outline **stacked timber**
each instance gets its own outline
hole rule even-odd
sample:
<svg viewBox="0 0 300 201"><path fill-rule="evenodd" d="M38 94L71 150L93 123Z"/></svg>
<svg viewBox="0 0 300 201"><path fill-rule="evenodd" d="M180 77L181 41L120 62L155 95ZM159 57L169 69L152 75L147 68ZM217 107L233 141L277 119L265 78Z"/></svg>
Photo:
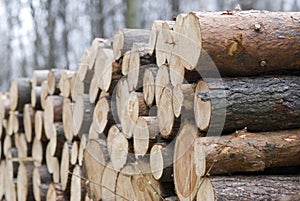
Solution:
<svg viewBox="0 0 300 201"><path fill-rule="evenodd" d="M55 69L34 71L32 78L16 78L11 82L10 91L0 95L0 200L95 200L230 200L269 199L282 200L286 199L297 200L299 189L300 146L300 30L300 13L278 13L263 11L229 12L195 12L178 15L175 21L154 21L151 30L119 29L112 39L94 38L90 49L85 52L80 60L78 70ZM269 176L270 172L284 174L281 176ZM232 174L247 174L247 176L232 176ZM261 187L258 194L257 185Z"/></svg>

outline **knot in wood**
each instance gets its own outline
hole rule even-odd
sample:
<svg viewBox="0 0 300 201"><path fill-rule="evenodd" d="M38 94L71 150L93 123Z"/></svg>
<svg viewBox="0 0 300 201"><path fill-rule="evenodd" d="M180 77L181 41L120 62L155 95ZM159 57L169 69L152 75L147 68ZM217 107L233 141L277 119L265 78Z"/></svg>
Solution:
<svg viewBox="0 0 300 201"><path fill-rule="evenodd" d="M209 92L200 92L197 94L198 98L199 98L204 102L210 101L211 99L210 94L209 96Z"/></svg>

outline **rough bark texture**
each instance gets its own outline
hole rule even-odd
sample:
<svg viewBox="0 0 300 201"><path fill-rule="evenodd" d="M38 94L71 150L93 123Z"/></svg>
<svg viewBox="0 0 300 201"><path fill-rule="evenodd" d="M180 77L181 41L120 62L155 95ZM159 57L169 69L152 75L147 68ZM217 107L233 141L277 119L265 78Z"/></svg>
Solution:
<svg viewBox="0 0 300 201"><path fill-rule="evenodd" d="M260 176L232 176L228 177L224 176L216 176L210 177L215 191L215 197L217 201L238 200L256 200L258 201L269 200L292 201L300 199L300 193L299 195L300 187L299 185L300 179L299 175L291 176L268 176L262 175Z"/></svg>
<svg viewBox="0 0 300 201"><path fill-rule="evenodd" d="M288 131L283 131L259 133L251 133L243 131L239 131L238 134L219 137L203 137L200 139L205 147L206 157L206 168L207 170L211 169L210 174L228 174L236 172L256 172L263 171L269 168L281 167L298 166L300 165L300 149L299 145L300 141L300 130L290 130Z"/></svg>
<svg viewBox="0 0 300 201"><path fill-rule="evenodd" d="M299 70L300 66L300 51L299 40L300 36L299 27L299 22L300 14L296 12L279 12L257 11L241 11L232 13L224 12L191 12L183 19L179 33L176 50L184 50L184 46L190 43L190 48L194 47L194 54L179 52L182 57L186 68L192 69L196 66L199 59L201 59L201 48L207 52L213 60L221 75L234 76L242 76L259 74L269 72L291 70ZM212 70L202 65L198 67L203 70ZM187 32L186 29L193 30Z"/></svg>
<svg viewBox="0 0 300 201"><path fill-rule="evenodd" d="M223 130L223 133L229 133L247 127L247 130L252 131L267 131L283 129L291 129L300 127L300 93L300 77L296 76L269 76L271 77L239 78L224 78L223 81L224 85L217 81L208 81L209 92L201 89L195 93L195 104L205 104L209 103L212 105L196 107L194 113L208 113L206 114L202 114L202 117L196 118L197 125L202 130L207 131L209 125L209 130ZM222 122L225 119L224 127L222 127Z"/></svg>

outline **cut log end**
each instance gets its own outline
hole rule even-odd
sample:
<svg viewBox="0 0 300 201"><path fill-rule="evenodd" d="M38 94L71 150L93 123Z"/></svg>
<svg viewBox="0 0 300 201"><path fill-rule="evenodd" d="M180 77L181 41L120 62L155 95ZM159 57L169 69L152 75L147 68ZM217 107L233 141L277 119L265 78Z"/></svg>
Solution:
<svg viewBox="0 0 300 201"><path fill-rule="evenodd" d="M194 101L194 106L195 120L198 127L201 131L206 131L208 130L211 118L211 114L212 108L211 102L208 96L209 89L207 85L204 81L199 81L196 87Z"/></svg>
<svg viewBox="0 0 300 201"><path fill-rule="evenodd" d="M158 180L162 177L164 166L163 158L161 148L162 150L162 146L160 145L154 145L151 150L150 155L150 165L152 174L155 179Z"/></svg>

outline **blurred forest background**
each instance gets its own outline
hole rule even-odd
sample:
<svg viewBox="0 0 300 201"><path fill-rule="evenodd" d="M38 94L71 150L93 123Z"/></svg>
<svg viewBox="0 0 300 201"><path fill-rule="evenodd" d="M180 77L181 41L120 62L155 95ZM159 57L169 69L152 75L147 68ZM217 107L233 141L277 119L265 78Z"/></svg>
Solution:
<svg viewBox="0 0 300 201"><path fill-rule="evenodd" d="M12 77L16 77L31 76L32 71L36 69L63 68L76 69L79 61L85 50L89 48L93 39L96 37L111 38L116 30L123 27L136 28L143 28L150 29L153 20L161 19L166 20L170 20L179 13L197 10L213 11L234 9L238 3L243 10L255 9L275 11L300 11L300 0L187 0L77 0L0 0L0 90L7 90Z"/></svg>

